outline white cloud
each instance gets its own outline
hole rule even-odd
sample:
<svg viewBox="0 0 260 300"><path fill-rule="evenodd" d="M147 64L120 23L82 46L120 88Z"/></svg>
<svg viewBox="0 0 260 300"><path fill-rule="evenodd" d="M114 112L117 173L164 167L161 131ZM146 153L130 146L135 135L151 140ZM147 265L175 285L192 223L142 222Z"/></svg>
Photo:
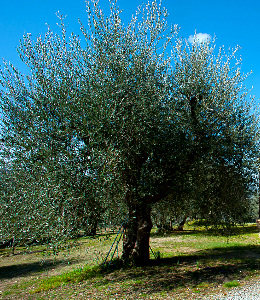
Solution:
<svg viewBox="0 0 260 300"><path fill-rule="evenodd" d="M206 42L211 40L211 36L209 34L205 33L198 33L194 35L190 35L188 39L188 42L192 43L191 44L195 42L200 43Z"/></svg>

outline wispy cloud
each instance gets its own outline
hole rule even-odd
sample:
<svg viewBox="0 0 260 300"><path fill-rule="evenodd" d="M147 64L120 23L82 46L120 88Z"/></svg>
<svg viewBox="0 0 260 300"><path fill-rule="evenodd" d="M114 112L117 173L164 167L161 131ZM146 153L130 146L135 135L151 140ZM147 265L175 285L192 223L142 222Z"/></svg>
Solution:
<svg viewBox="0 0 260 300"><path fill-rule="evenodd" d="M188 42L192 43L191 44L195 42L200 43L207 42L211 40L211 36L207 33L198 33L194 35L190 35L188 39Z"/></svg>

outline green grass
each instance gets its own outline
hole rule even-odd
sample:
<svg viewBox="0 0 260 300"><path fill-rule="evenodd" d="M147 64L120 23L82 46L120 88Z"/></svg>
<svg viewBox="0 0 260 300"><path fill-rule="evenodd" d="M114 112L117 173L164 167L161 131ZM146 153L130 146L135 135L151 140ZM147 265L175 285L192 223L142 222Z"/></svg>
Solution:
<svg viewBox="0 0 260 300"><path fill-rule="evenodd" d="M10 278L10 284L6 286L1 295L8 298L49 299L79 299L84 298L84 293L88 292L88 298L98 299L100 294L105 299L122 297L127 298L135 296L136 299L162 299L168 297L175 299L196 299L196 295L203 295L222 287L232 287L249 280L254 276L260 275L260 239L256 225L249 225L245 227L238 227L235 234L227 237L210 232L190 226L186 226L184 232L173 232L164 236L157 236L153 234L151 238L151 247L154 253L160 253L160 259L155 259L151 253L151 265L146 267L124 268L119 264L112 264L104 268L100 266L114 239L115 235L101 236L97 239L89 238L83 238L79 240L79 246L59 254L54 261L49 257L39 265L42 254L36 252L37 247L29 254L23 253L8 257L4 256L0 257L0 280ZM30 275L30 279L23 279L25 275ZM16 275L18 269L21 274Z"/></svg>
<svg viewBox="0 0 260 300"><path fill-rule="evenodd" d="M37 288L33 289L30 293L38 293L42 291L45 291L56 288L64 284L75 283L76 283L95 277L97 277L101 276L102 270L100 266L88 267L90 266L85 266L85 267L74 270L60 275L49 277L40 281L40 282Z"/></svg>
<svg viewBox="0 0 260 300"><path fill-rule="evenodd" d="M197 285L197 288L202 289L207 288L211 285L209 283L205 282L201 282L201 283Z"/></svg>
<svg viewBox="0 0 260 300"><path fill-rule="evenodd" d="M199 284L198 283L197 288L196 286L193 290L194 293L200 293L206 289L208 289L210 286L211 285L207 282L203 282Z"/></svg>
<svg viewBox="0 0 260 300"><path fill-rule="evenodd" d="M240 286L240 283L236 280L232 280L234 281L227 282L224 284L224 288L225 287L229 288L236 287Z"/></svg>

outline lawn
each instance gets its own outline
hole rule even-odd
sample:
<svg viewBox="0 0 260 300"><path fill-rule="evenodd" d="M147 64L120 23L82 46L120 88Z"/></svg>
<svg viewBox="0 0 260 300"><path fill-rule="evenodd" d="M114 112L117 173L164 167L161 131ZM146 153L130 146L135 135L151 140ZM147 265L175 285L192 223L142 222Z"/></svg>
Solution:
<svg viewBox="0 0 260 300"><path fill-rule="evenodd" d="M107 268L101 268L102 263L115 238L115 234L101 234L95 238L82 238L76 243L70 245L69 250L65 248L59 254L54 257L50 251L43 252L43 246L35 246L30 249L20 248L16 249L15 255L11 255L10 249L0 251L0 299L201 299L206 295L210 300L210 295L218 292L227 290L244 284L260 275L260 239L258 230L255 224L249 224L244 227L239 227L234 234L228 237L220 235L215 232L206 231L204 227L196 227L192 224L187 224L182 232L173 232L159 237L153 232L151 238L151 265L143 267L122 268L116 261ZM120 241L119 246L119 254L115 251L114 259L120 254L122 246ZM156 260L153 256L161 258Z"/></svg>

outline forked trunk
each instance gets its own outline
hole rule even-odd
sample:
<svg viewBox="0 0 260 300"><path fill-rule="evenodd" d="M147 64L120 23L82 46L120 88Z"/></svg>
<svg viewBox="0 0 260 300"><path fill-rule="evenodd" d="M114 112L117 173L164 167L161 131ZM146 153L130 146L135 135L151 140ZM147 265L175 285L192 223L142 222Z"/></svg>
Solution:
<svg viewBox="0 0 260 300"><path fill-rule="evenodd" d="M149 205L143 205L136 205L134 210L129 207L129 218L128 223L126 227L124 240L123 247L123 251L122 258L125 262L130 261L137 265L144 265L148 264L149 260L149 249L150 233L152 228L151 213L151 209Z"/></svg>

